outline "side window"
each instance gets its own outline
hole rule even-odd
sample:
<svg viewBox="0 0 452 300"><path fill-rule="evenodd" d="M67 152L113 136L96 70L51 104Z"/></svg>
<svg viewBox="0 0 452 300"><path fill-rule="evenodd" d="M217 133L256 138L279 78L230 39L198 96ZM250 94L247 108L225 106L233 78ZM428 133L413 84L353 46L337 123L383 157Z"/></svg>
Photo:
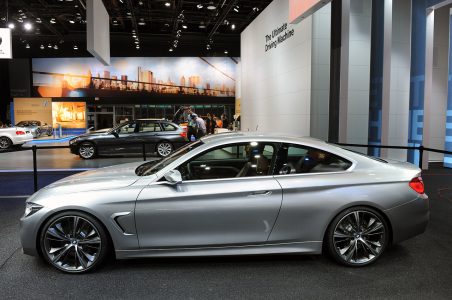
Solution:
<svg viewBox="0 0 452 300"><path fill-rule="evenodd" d="M116 129L116 132L121 135L122 134L127 134L134 133L136 128L136 124L135 122L131 122L129 123L125 123L125 124L121 126Z"/></svg>
<svg viewBox="0 0 452 300"><path fill-rule="evenodd" d="M175 131L177 130L176 126L172 125L174 124L166 123L161 123L161 127L162 126L164 131Z"/></svg>
<svg viewBox="0 0 452 300"><path fill-rule="evenodd" d="M313 173L336 172L346 170L351 167L352 163L345 159L336 155L319 149L301 146L302 145L283 144L279 151L275 169L275 175Z"/></svg>
<svg viewBox="0 0 452 300"><path fill-rule="evenodd" d="M160 127L159 123L150 121L141 121L140 124L139 132L141 133L152 132L156 132L161 131L161 127Z"/></svg>
<svg viewBox="0 0 452 300"><path fill-rule="evenodd" d="M254 143L248 143L234 144L211 149L184 163L177 168L181 173L184 180L200 180L219 179L245 177L264 176L272 174L272 166L275 150L274 144L252 142Z"/></svg>

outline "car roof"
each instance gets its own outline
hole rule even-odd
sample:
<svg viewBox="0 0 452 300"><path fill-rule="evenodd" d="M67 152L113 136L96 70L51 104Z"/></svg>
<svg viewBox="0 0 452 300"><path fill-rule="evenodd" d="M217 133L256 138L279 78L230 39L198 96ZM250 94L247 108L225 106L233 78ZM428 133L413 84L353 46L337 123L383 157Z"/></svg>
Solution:
<svg viewBox="0 0 452 300"><path fill-rule="evenodd" d="M164 118L143 118L139 119L136 120L140 121L166 121L166 119Z"/></svg>

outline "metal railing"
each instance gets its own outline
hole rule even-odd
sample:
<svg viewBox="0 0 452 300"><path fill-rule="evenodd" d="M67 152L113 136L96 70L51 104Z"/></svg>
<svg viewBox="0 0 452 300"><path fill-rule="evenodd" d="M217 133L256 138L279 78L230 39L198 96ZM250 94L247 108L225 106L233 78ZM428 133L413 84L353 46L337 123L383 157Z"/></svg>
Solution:
<svg viewBox="0 0 452 300"><path fill-rule="evenodd" d="M415 150L419 151L419 168L423 169L422 168L423 164L422 163L424 151L427 151L445 154L452 155L452 151L448 151L430 148L422 146L399 146L377 145L351 144L345 143L333 143L340 146L349 147L371 148L390 149L411 150ZM32 147L26 148L13 149L1 151L0 153L14 152L21 151L32 151L33 159L33 175L34 191L36 192L38 189L38 180L37 157L37 150L46 149L69 149L71 146L39 146L33 145ZM147 161L146 145L155 144L153 143L140 142L142 149L142 155L143 161Z"/></svg>
<svg viewBox="0 0 452 300"><path fill-rule="evenodd" d="M4 150L0 152L0 154L2 153L15 152L28 151L32 151L33 163L33 177L34 191L35 193L38 189L38 178L37 157L37 150L46 149L68 149L71 147L69 146L40 146L32 145L31 147L25 148L20 148ZM153 143L152 143L141 142L136 144L141 144L142 148L142 155L143 161L147 161L146 145L155 144Z"/></svg>
<svg viewBox="0 0 452 300"><path fill-rule="evenodd" d="M373 148L388 149L412 150L416 150L419 151L419 161L418 165L421 170L423 167L423 161L424 151L434 152L448 155L452 155L452 151L448 151L436 149L425 147L423 145L417 146L399 146L377 145L370 145L358 144L338 143L333 143L340 146L349 147Z"/></svg>

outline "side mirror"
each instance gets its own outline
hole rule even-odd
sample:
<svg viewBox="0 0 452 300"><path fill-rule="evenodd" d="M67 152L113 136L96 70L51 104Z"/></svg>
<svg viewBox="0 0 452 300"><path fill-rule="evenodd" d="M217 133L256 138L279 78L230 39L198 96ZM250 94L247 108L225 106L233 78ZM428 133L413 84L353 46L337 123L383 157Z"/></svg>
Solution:
<svg viewBox="0 0 452 300"><path fill-rule="evenodd" d="M164 177L170 184L174 184L174 185L182 183L182 177L181 173L177 170L172 170L170 171L164 175Z"/></svg>

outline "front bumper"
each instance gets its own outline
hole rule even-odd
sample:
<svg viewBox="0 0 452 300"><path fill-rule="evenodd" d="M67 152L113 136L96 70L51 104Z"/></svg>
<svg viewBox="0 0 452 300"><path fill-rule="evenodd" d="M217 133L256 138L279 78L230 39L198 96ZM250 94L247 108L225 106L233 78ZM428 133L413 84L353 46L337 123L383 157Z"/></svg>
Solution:
<svg viewBox="0 0 452 300"><path fill-rule="evenodd" d="M391 222L393 235L393 242L396 243L406 240L417 235L421 234L426 230L430 217L429 200L427 194L417 196L419 197L405 204L386 210L385 212L388 216Z"/></svg>

